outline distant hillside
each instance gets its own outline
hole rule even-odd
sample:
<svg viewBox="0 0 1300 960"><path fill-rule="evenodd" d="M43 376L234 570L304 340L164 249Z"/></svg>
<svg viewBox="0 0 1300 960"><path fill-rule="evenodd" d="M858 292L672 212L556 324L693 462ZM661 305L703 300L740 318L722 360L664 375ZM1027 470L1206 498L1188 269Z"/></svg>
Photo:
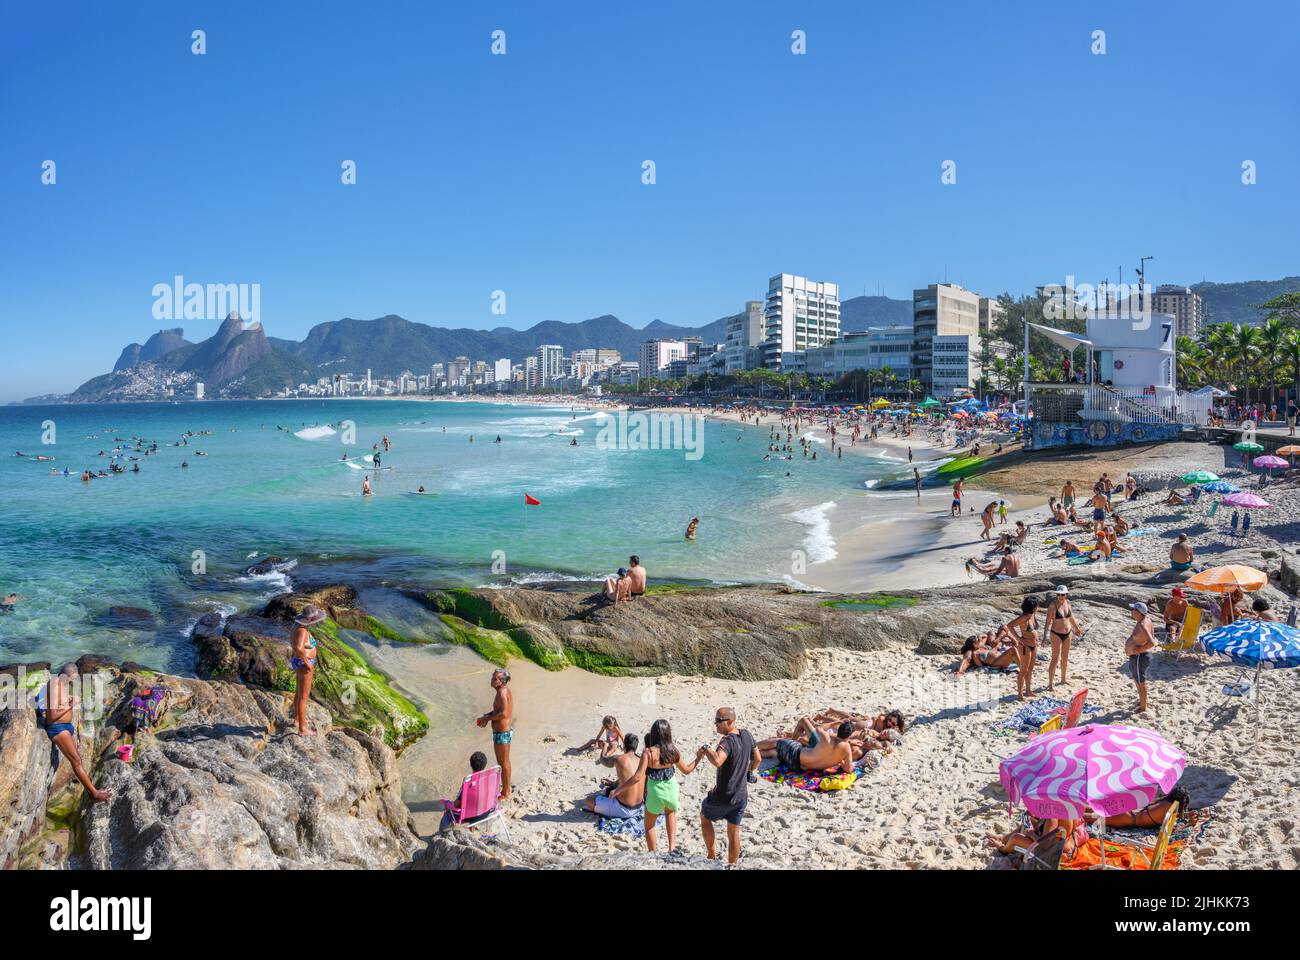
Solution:
<svg viewBox="0 0 1300 960"><path fill-rule="evenodd" d="M184 331L181 327L161 330L152 336L143 344L133 343L124 348L113 370L118 371L125 370L144 362L157 360L178 349L192 345L183 337Z"/></svg>
<svg viewBox="0 0 1300 960"><path fill-rule="evenodd" d="M897 325L912 325L913 304L911 300L899 300L881 296L858 296L840 302L841 332L860 332L870 327Z"/></svg>
<svg viewBox="0 0 1300 960"><path fill-rule="evenodd" d="M1258 323L1265 315L1265 311L1254 308L1252 304L1259 304L1285 293L1300 291L1300 276L1291 276L1279 280L1226 283L1203 282L1191 285L1191 289L1201 295L1208 323Z"/></svg>

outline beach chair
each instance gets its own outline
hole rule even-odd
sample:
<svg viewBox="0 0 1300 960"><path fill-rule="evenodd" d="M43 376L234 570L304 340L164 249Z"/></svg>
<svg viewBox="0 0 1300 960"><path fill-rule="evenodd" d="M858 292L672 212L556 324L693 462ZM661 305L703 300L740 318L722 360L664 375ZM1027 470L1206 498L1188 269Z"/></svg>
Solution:
<svg viewBox="0 0 1300 960"><path fill-rule="evenodd" d="M1062 728L1064 718L1062 714L1056 714L1040 725L1038 732L1041 735Z"/></svg>
<svg viewBox="0 0 1300 960"><path fill-rule="evenodd" d="M1064 720L1063 729L1072 729L1076 727L1081 719L1088 692L1088 688L1084 688L1075 695L1070 704Z"/></svg>
<svg viewBox="0 0 1300 960"><path fill-rule="evenodd" d="M1063 853L1064 841L1061 830L1058 829L1022 851L1021 870L1045 870L1052 871L1059 870Z"/></svg>
<svg viewBox="0 0 1300 960"><path fill-rule="evenodd" d="M494 766L471 774L463 780L459 802L444 798L440 801L453 816L449 829L466 828L479 829L495 820L500 822L501 831L509 842L510 838L508 822L499 806L502 778L500 766Z"/></svg>
<svg viewBox="0 0 1300 960"><path fill-rule="evenodd" d="M1149 861L1149 866L1152 871L1160 870L1170 843L1176 825L1179 808L1178 802L1173 802L1168 810L1161 827L1155 847Z"/></svg>
<svg viewBox="0 0 1300 960"><path fill-rule="evenodd" d="M1181 657L1182 653L1193 649L1197 644L1200 625L1203 614L1201 607L1189 604L1179 636L1174 640L1160 646L1162 651L1175 653L1176 658Z"/></svg>

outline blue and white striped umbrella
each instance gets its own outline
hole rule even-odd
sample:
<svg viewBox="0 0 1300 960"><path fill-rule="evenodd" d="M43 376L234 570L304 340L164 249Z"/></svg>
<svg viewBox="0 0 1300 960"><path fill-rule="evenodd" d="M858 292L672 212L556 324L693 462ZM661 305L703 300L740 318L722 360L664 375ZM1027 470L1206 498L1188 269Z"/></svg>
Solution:
<svg viewBox="0 0 1300 960"><path fill-rule="evenodd" d="M1300 667L1300 629L1278 622L1243 619L1204 634L1201 639L1207 651L1222 655L1243 666L1272 669Z"/></svg>
<svg viewBox="0 0 1300 960"><path fill-rule="evenodd" d="M1218 480L1202 485L1201 489L1206 492L1222 494L1228 494L1242 492L1240 487L1226 480Z"/></svg>

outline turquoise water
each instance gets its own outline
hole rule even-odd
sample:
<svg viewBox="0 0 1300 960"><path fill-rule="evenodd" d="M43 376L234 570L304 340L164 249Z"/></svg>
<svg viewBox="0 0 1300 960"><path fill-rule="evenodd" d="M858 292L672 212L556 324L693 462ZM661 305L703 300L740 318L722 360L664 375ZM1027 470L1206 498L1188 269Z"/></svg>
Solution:
<svg viewBox="0 0 1300 960"><path fill-rule="evenodd" d="M898 465L855 456L837 460L818 442L819 460L765 461L769 428L706 422L702 458L690 461L682 450L597 449L598 417L591 411L478 403L336 400L0 407L0 482L6 511L0 535L0 593L17 592L25 598L14 613L0 614L0 662L57 659L90 651L174 671L189 667L188 626L206 610L247 610L297 582L345 579L366 586L471 585L603 579L635 551L654 578L730 582L791 579L791 551L803 550L813 564L834 554L825 520L827 504L865 496L864 481L898 472ZM141 471L82 483L80 471L106 469L116 438L156 440L160 452L139 460ZM340 456L365 454L385 434L393 442L379 475L340 464ZM298 566L286 574L246 577L242 569L264 553L296 558ZM154 619L143 623L117 621L107 614L114 604L146 608ZM339 434L310 428L347 419L356 423L356 446L345 446ZM682 534L691 516L700 516L699 539L687 543ZM42 445L44 421L53 421L57 443ZM203 551L207 570L194 573L194 551ZM51 463L13 456L14 451L57 458ZM365 475L372 476L373 497L360 496ZM174 447L186 431L211 432ZM579 432L577 448L556 432ZM419 484L438 496L413 495ZM525 492L542 501L525 507Z"/></svg>

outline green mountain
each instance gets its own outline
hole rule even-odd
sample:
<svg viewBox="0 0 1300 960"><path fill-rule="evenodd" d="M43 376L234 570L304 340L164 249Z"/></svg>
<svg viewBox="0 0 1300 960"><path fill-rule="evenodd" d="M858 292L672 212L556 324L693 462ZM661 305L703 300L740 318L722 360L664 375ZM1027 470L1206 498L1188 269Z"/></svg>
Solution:
<svg viewBox="0 0 1300 960"><path fill-rule="evenodd" d="M1191 285L1191 289L1201 295L1208 323L1230 322L1252 324L1260 322L1267 313L1254 306L1286 293L1300 291L1300 276L1291 276L1279 280L1226 283L1203 282Z"/></svg>

